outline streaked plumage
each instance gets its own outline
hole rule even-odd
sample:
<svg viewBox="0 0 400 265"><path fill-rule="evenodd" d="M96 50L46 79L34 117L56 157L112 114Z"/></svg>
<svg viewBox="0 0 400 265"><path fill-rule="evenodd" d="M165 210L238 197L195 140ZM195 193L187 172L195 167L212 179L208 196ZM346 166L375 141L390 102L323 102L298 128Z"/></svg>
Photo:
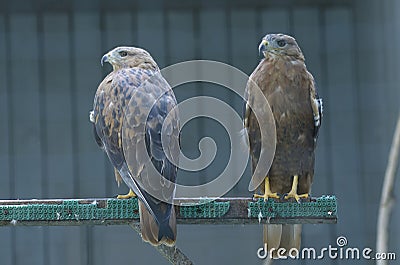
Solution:
<svg viewBox="0 0 400 265"><path fill-rule="evenodd" d="M315 147L322 116L322 101L318 98L313 77L307 70L304 57L294 38L283 34L268 34L262 40L258 50L264 55L264 57L249 78L260 88L267 99L274 117L276 129L276 149L274 159L264 182L259 187L265 199L270 198L279 198L284 194L288 194L287 198L294 198L298 200L302 197L307 197L310 192L314 174ZM265 225L264 230L264 241L267 245L268 250L272 248L277 249L281 247L288 249L300 247L301 235L301 225ZM257 164L261 149L261 137L259 125L252 110L246 104L245 119L245 126L248 132L253 172ZM246 90L247 100L251 101L253 96L251 92L254 87L252 82L248 82ZM298 178L298 185L295 184Z"/></svg>
<svg viewBox="0 0 400 265"><path fill-rule="evenodd" d="M97 90L94 101L93 111L90 116L91 120L94 124L95 141L104 149L115 169L115 177L118 183L122 181L138 196L139 200L141 228L143 240L155 245L162 243L169 245L174 245L176 237L176 226L175 213L172 201L174 196L177 167L168 160L166 153L167 151L176 163L179 152L179 121L177 109L173 109L177 103L172 90L161 74L157 65L148 52L142 49L133 47L118 47L103 56L102 63L109 62L113 67L113 71L103 79ZM164 122L167 144L163 146L161 140L161 130ZM164 178L157 178L155 174L151 173L152 165ZM154 197L148 193L159 195ZM165 179L171 181L166 183ZM169 112L170 116L166 119Z"/></svg>

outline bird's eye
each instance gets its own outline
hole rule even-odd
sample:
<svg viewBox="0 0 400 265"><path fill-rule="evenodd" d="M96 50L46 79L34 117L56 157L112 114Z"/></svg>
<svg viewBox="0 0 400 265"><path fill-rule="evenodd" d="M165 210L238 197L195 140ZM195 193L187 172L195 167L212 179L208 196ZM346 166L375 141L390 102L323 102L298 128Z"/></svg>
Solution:
<svg viewBox="0 0 400 265"><path fill-rule="evenodd" d="M128 55L129 54L125 51L120 51L119 54L121 57L124 57Z"/></svg>
<svg viewBox="0 0 400 265"><path fill-rule="evenodd" d="M286 45L286 41L284 40L279 40L278 39L277 44L279 47L284 47Z"/></svg>

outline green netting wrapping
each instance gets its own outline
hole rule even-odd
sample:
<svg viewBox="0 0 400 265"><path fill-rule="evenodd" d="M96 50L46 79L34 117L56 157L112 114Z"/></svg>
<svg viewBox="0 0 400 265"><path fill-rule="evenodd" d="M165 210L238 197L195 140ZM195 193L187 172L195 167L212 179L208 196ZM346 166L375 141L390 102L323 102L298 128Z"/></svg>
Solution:
<svg viewBox="0 0 400 265"><path fill-rule="evenodd" d="M130 219L139 218L137 198L133 198L131 199L126 199L122 200L116 199L108 199L105 208L99 207L96 201L90 204L81 204L75 200L65 200L60 204L38 204L16 205L0 205L0 221L25 221L38 220L43 221L88 220L120 219Z"/></svg>
<svg viewBox="0 0 400 265"><path fill-rule="evenodd" d="M218 218L224 216L228 212L230 205L229 201L227 202L219 202L208 200L201 200L197 203L182 203L179 208L181 217L186 218Z"/></svg>
<svg viewBox="0 0 400 265"><path fill-rule="evenodd" d="M303 217L332 218L336 217L337 213L337 204L335 196L328 196L324 195L312 201L308 202L278 202L272 199L267 199L269 200L264 202L263 198L258 200L259 201L249 202L248 207L248 217L265 218L274 218L278 217L291 218Z"/></svg>
<svg viewBox="0 0 400 265"><path fill-rule="evenodd" d="M58 204L39 204L13 205L0 205L0 221L41 221L92 220L104 220L135 219L139 218L138 203L137 198L123 200L117 199L108 199L105 206L99 206L95 200L91 204L81 203L76 200L65 200ZM279 217L293 218L300 217L334 218L337 214L337 205L335 196L322 196L311 201L298 203L294 202L278 202L272 199L265 202L261 198L260 200L248 203L248 217L258 218ZM229 201L225 202L218 202L204 199L196 203L182 203L179 208L181 217L186 218L218 218L224 216L228 211L230 207Z"/></svg>

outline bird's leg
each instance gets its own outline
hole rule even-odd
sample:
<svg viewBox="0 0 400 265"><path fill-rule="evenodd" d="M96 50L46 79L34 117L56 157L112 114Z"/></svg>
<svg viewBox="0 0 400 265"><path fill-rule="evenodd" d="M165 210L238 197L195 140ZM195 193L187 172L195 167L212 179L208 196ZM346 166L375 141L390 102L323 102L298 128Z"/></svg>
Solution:
<svg viewBox="0 0 400 265"><path fill-rule="evenodd" d="M117 183L118 187L119 187L122 182L123 181L121 176L120 176L119 172L115 167L114 169L114 173L115 179Z"/></svg>
<svg viewBox="0 0 400 265"><path fill-rule="evenodd" d="M264 193L263 195L255 194L254 193L254 198L263 198L265 202L266 200L267 202L268 198L275 198L279 199L280 198L276 192L274 193L271 191L270 186L269 178L268 175L265 179L265 184Z"/></svg>
<svg viewBox="0 0 400 265"><path fill-rule="evenodd" d="M136 197L136 194L130 189L128 194L124 195L119 195L118 194L117 199L128 199Z"/></svg>
<svg viewBox="0 0 400 265"><path fill-rule="evenodd" d="M127 199L131 198L136 197L136 194L130 189L129 193L125 195L118 195L117 198L120 199ZM114 173L116 181L118 185L119 188L121 182L123 181L121 176L119 172L115 167L114 169Z"/></svg>
<svg viewBox="0 0 400 265"><path fill-rule="evenodd" d="M293 198L298 202L299 202L300 198L308 198L309 194L307 193L299 195L297 193L298 179L298 175L294 175L292 185L292 187L290 191L284 198L286 199Z"/></svg>

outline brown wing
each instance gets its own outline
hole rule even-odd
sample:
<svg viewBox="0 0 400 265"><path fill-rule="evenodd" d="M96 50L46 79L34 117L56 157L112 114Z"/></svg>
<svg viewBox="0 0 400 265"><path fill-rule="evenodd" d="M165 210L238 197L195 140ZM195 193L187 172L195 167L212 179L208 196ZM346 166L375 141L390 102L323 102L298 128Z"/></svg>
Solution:
<svg viewBox="0 0 400 265"><path fill-rule="evenodd" d="M171 145L178 142L179 134L179 123L177 110L173 111L165 126L169 142L164 149L161 143L161 131L163 123L171 109L177 104L172 91L167 83L158 72L136 68L120 70L107 76L100 85L95 96L94 113L96 132L102 143L113 165L118 171L123 180L135 193L155 220L159 229L158 242L164 235L175 240L175 236L169 227L168 223L173 211L171 204L165 203L172 201L177 170L176 166L169 161L164 152L172 152L171 157L177 161L175 153L179 149L179 145ZM158 175L151 171L156 170L163 178L151 177Z"/></svg>
<svg viewBox="0 0 400 265"><path fill-rule="evenodd" d="M125 182L138 196L139 198L144 200L144 197L136 182L131 180L129 184L127 183L128 179L132 179L126 163L122 148L121 130L123 119L123 109L129 97L124 96L136 86L133 85L138 85L138 82L132 84L132 86L125 86L120 79L122 79L120 75L114 72L113 72L106 76L99 86L96 92L94 102L93 112L95 131L95 136L97 143L101 142L103 148L107 154L112 164L118 171Z"/></svg>
<svg viewBox="0 0 400 265"><path fill-rule="evenodd" d="M125 117L122 129L123 147L128 167L135 181L144 189L143 193L149 205L155 216L151 216L151 211L140 204L141 226L143 240L155 245L162 243L173 246L176 236L176 224L174 208L172 202L174 194L179 152L179 120L176 100L172 90L159 72L150 72L150 76L135 88L125 109Z"/></svg>
<svg viewBox="0 0 400 265"><path fill-rule="evenodd" d="M253 93L250 92L253 85L251 81L248 81L245 92L245 100L246 100L244 116L244 127L246 128L248 136L248 140L250 151L252 166L252 171L253 173L257 165L260 154L261 148L261 134L259 125L257 120L251 108L251 104L254 99ZM251 80L257 79L258 72L257 68L250 77ZM258 180L253 182L259 182Z"/></svg>
<svg viewBox="0 0 400 265"><path fill-rule="evenodd" d="M249 190L252 191L262 184L272 164L276 147L276 143L275 122L270 105L261 85L265 74L262 68L263 63L260 63L256 69L252 73L246 86L245 97L246 102L244 116L244 126L247 132L249 146L252 165L252 177L249 184ZM259 161L263 161L260 164Z"/></svg>

